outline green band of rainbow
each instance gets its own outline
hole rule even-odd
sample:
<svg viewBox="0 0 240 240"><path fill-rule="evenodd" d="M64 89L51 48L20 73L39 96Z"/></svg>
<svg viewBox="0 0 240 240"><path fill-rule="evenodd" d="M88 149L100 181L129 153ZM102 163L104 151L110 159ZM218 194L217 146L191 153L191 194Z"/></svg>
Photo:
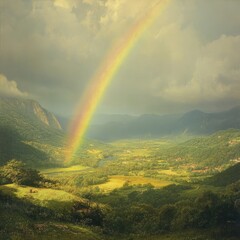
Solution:
<svg viewBox="0 0 240 240"><path fill-rule="evenodd" d="M127 33L118 44L113 47L105 60L102 65L93 78L81 101L80 105L77 109L77 113L72 124L71 131L69 135L69 139L68 146L66 153L66 161L72 160L76 153L83 140L84 135L88 127L92 117L103 95L114 76L118 71L122 64L141 35L154 21L160 14L164 8L170 0L161 0L148 11L143 18L138 21Z"/></svg>

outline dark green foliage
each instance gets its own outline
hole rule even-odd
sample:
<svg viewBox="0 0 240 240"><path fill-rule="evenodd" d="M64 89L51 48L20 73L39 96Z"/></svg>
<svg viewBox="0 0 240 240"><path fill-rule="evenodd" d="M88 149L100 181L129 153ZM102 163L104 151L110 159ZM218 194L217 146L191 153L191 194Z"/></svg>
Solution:
<svg viewBox="0 0 240 240"><path fill-rule="evenodd" d="M39 172L39 171L30 168L26 168L25 164L19 161L14 160L10 160L6 165L2 167L2 176L9 181L9 182L14 183L21 185L34 186L38 186L39 184L43 179Z"/></svg>
<svg viewBox="0 0 240 240"><path fill-rule="evenodd" d="M80 186L82 187L87 186L100 184L104 183L108 181L108 177L100 174L94 173L96 174L84 175L79 175L75 180L75 182L76 186Z"/></svg>
<svg viewBox="0 0 240 240"><path fill-rule="evenodd" d="M240 212L235 206L235 202L239 197L239 185L231 185L225 190L221 194L210 191L200 192L195 196L190 199L186 197L185 192L192 191L191 185L173 185L175 184L159 189L155 189L151 187L145 188L126 186L109 194L96 195L92 194L92 200L102 204L91 205L87 202L81 202L75 201L71 209L65 210L52 210L34 205L20 200L0 195L0 202L1 206L7 205L10 213L19 214L31 221L59 221L67 223L82 224L93 226L99 226L107 236L113 236L113 239L121 239L122 234L129 236L134 233L137 236L145 236L177 233L187 231L209 231L214 237L208 239L235 239L239 236L238 225L240 222ZM2 227L6 229L5 223L1 223ZM53 205L58 203L52 202Z"/></svg>
<svg viewBox="0 0 240 240"><path fill-rule="evenodd" d="M0 125L0 165L1 165L12 159L16 158L22 161L23 161L29 165L40 166L45 166L49 165L49 156L45 153L44 152L33 147L25 143L24 142L22 138L14 129L7 127L1 127Z"/></svg>
<svg viewBox="0 0 240 240"><path fill-rule="evenodd" d="M177 209L176 206L172 205L169 205L167 204L162 207L161 208L159 212L158 221L158 228L164 232L164 231L168 231L171 230L171 224L174 220L177 213Z"/></svg>
<svg viewBox="0 0 240 240"><path fill-rule="evenodd" d="M123 197L121 193L124 189L115 192L107 196L107 201L111 207L111 209L105 217L104 224L104 229L110 234L128 234L132 233L136 234L145 235L168 233L196 229L202 230L226 227L225 229L232 229L232 234L227 231L220 234L226 237L224 234L230 234L230 236L238 236L237 228L240 221L240 213L235 206L235 200L240 196L235 196L233 192L227 194L227 190L222 196L211 191L207 191L200 193L195 197L190 200L183 195L184 191L188 191L190 188L183 186L175 186L173 185L161 190L153 189L142 191L131 191L127 197ZM219 232L215 234L219 237ZM172 201L172 205L168 203Z"/></svg>
<svg viewBox="0 0 240 240"><path fill-rule="evenodd" d="M215 186L226 186L235 182L239 180L240 180L240 163L239 163L235 165L231 167L230 167L224 171L213 176L208 179L205 180L205 182L211 184Z"/></svg>
<svg viewBox="0 0 240 240"><path fill-rule="evenodd" d="M193 228L196 228L199 221L200 221L199 216L199 212L198 208L195 207L190 205L184 205L179 208L175 217L170 225L171 228L175 230L181 230Z"/></svg>

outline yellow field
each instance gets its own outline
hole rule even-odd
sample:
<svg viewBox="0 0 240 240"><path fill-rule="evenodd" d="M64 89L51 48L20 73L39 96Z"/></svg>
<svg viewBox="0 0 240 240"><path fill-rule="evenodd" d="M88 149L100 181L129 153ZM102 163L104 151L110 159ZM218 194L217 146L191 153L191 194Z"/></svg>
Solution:
<svg viewBox="0 0 240 240"><path fill-rule="evenodd" d="M42 170L41 173L46 174L60 173L69 172L75 172L84 170L88 169L88 167L80 165L74 165L74 166L62 168L51 168Z"/></svg>
<svg viewBox="0 0 240 240"><path fill-rule="evenodd" d="M151 151L148 149L132 149L123 151L119 154L118 153L118 157L122 158L137 157L146 157L151 156Z"/></svg>
<svg viewBox="0 0 240 240"><path fill-rule="evenodd" d="M126 183L130 185L147 184L151 184L155 187L158 188L166 186L170 184L172 184L172 182L168 181L155 179L151 178L147 178L139 176L130 176L117 175L109 177L109 181L107 183L99 184L98 186L101 190L106 191L111 191L115 189L120 188Z"/></svg>
<svg viewBox="0 0 240 240"><path fill-rule="evenodd" d="M158 173L167 175L172 176L187 175L187 172L182 171L180 172L174 171L170 169L166 170L159 170Z"/></svg>

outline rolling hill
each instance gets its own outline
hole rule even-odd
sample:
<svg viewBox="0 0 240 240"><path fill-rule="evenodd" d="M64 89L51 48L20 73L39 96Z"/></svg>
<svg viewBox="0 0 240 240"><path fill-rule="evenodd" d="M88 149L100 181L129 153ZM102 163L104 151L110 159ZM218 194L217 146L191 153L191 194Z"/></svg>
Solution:
<svg viewBox="0 0 240 240"><path fill-rule="evenodd" d="M234 129L230 129L223 131L219 131L209 136L205 136L194 138L184 142L180 143L175 146L169 148L165 151L160 153L164 159L172 160L175 161L175 165L184 164L186 163L191 164L195 164L201 167L216 167L224 165L231 165L240 161L240 130Z"/></svg>

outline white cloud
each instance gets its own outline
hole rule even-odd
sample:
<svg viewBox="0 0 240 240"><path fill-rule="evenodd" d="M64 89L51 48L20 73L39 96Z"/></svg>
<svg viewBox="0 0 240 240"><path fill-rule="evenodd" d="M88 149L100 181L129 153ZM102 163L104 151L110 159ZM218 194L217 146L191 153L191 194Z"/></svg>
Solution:
<svg viewBox="0 0 240 240"><path fill-rule="evenodd" d="M0 74L0 94L15 96L26 97L29 95L25 92L22 92L18 87L16 81L12 81L8 80L6 76L2 74Z"/></svg>

